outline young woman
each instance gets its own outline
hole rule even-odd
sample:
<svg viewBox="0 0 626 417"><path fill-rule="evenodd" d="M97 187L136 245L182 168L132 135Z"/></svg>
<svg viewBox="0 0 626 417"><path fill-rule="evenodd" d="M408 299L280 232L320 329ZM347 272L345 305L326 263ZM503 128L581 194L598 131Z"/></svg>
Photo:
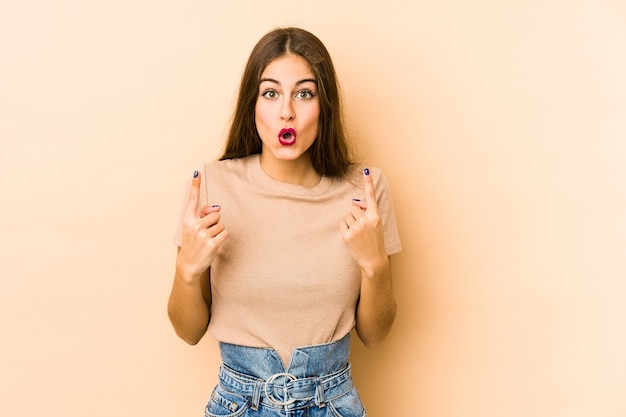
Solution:
<svg viewBox="0 0 626 417"><path fill-rule="evenodd" d="M178 251L174 281L167 311L178 336L194 345L208 332L219 341L222 362L218 383L206 408L205 416L255 416L362 417L366 414L350 376L349 335L353 327L365 346L373 346L387 335L395 318L396 307L392 291L389 256L401 250L387 181L377 168L360 168L351 161L342 119L338 84L330 56L321 41L311 33L295 27L268 32L254 47L244 71L235 113L223 156L195 172L176 239Z"/></svg>

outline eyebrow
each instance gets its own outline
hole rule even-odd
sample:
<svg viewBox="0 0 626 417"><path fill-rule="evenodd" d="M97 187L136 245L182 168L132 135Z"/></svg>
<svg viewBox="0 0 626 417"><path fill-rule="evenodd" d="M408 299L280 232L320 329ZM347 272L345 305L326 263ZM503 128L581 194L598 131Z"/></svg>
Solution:
<svg viewBox="0 0 626 417"><path fill-rule="evenodd" d="M304 79L297 81L295 85L297 86L300 85L304 83L311 82L317 85L317 81L314 79ZM270 78L264 78L260 80L259 84L260 84L264 82L270 82L280 85L282 84L278 81L274 79Z"/></svg>

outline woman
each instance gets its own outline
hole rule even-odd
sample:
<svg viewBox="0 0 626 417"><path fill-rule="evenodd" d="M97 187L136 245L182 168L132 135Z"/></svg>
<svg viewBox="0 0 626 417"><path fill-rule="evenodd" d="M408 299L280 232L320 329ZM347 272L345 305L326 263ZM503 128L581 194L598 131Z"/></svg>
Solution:
<svg viewBox="0 0 626 417"><path fill-rule="evenodd" d="M176 240L178 251L175 276L168 307L169 317L179 337L194 345L208 332L219 341L222 360L219 382L205 411L206 416L258 416L363 417L366 413L350 378L349 333L354 328L366 347L373 346L387 335L397 310L391 286L389 255L401 251L387 182L378 169L359 168L351 162L342 121L337 79L329 54L320 40L310 33L294 27L268 32L254 48L244 71L232 124L223 156L195 173Z"/></svg>

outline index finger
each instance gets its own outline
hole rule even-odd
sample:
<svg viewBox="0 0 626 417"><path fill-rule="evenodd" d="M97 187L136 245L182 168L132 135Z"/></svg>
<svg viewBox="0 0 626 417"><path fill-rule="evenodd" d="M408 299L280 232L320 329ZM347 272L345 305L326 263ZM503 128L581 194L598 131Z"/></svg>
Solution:
<svg viewBox="0 0 626 417"><path fill-rule="evenodd" d="M372 210L377 212L378 208L373 181L373 178L368 168L364 168L363 172L364 176L365 195L367 204L367 210Z"/></svg>
<svg viewBox="0 0 626 417"><path fill-rule="evenodd" d="M187 215L196 216L198 215L199 201L200 188L201 178L200 173L196 170L194 172L188 199L187 206Z"/></svg>

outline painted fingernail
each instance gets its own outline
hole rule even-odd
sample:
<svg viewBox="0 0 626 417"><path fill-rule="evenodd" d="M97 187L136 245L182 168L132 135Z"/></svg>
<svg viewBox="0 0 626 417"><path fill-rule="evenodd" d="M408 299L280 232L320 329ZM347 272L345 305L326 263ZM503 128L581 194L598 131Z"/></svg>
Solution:
<svg viewBox="0 0 626 417"><path fill-rule="evenodd" d="M368 168L365 168L364 170L364 174L367 176L369 176L370 172Z"/></svg>
<svg viewBox="0 0 626 417"><path fill-rule="evenodd" d="M196 169L193 174L193 178L197 178L199 174L199 173Z"/></svg>

